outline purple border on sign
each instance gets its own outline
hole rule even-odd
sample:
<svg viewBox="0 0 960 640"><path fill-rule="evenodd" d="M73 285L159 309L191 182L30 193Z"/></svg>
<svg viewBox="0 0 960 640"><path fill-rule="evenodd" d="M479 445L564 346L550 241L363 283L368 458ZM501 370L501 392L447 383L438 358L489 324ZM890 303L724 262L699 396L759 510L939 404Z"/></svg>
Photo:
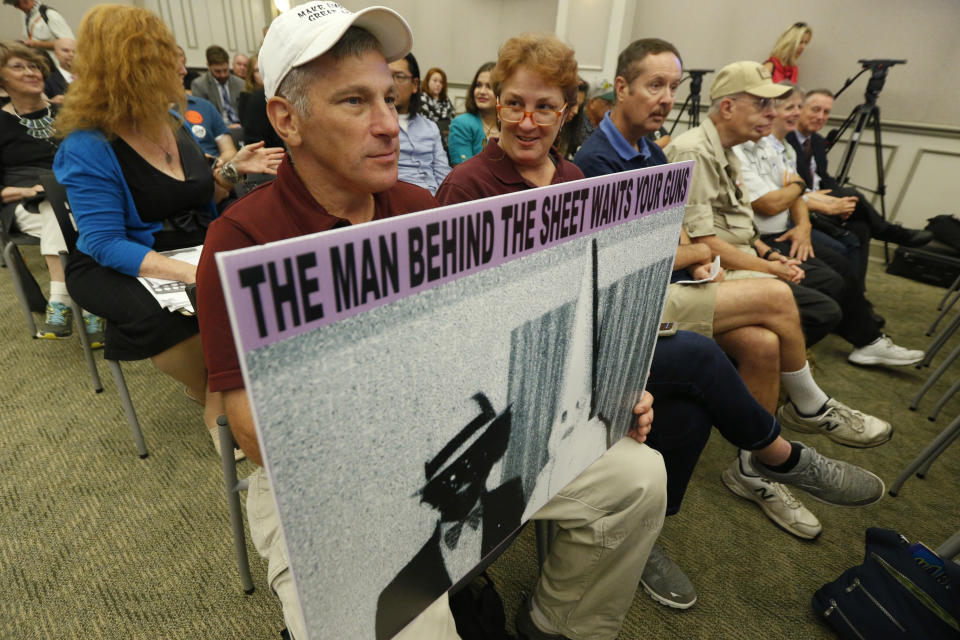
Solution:
<svg viewBox="0 0 960 640"><path fill-rule="evenodd" d="M217 253L216 257L240 352L245 353L437 286L607 228L686 203L693 162L688 161L558 184L517 193L483 199L242 249Z"/></svg>

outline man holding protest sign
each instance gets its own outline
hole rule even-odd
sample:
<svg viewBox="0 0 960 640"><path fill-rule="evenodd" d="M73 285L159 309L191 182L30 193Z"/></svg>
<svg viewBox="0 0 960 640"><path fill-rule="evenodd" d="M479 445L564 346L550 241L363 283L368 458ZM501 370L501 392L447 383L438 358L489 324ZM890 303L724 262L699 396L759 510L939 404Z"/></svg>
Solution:
<svg viewBox="0 0 960 640"><path fill-rule="evenodd" d="M260 53L269 120L290 151L275 180L248 194L211 225L198 271L198 310L211 388L222 392L233 435L250 460L263 464L214 257L217 252L251 246L436 207L436 202L425 189L397 182L398 123L394 105L397 90L387 62L402 58L409 51L413 38L405 21L390 9L372 8L354 14L332 2L311 2L284 13L271 24ZM632 434L613 447L537 515L559 521L562 530L544 567L538 587L538 616L557 632L580 638L613 639L630 604L639 569L662 524L665 501L663 462L659 455L641 444L653 420L649 393L633 408L637 418ZM248 502L251 535L260 553L269 560L268 580L283 604L285 621L293 638L304 638L306 630L267 477L261 466L251 477ZM421 640L458 638L444 595L415 619L412 611L395 637ZM581 506L599 501L605 510L583 513ZM560 638L565 636L545 634L531 637ZM611 583L612 572L625 579Z"/></svg>

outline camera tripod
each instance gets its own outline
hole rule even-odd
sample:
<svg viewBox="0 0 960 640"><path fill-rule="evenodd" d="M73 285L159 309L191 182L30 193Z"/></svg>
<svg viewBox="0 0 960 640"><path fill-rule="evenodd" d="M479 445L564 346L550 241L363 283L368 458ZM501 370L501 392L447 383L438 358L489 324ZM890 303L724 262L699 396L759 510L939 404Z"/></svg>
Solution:
<svg viewBox="0 0 960 640"><path fill-rule="evenodd" d="M834 95L837 97L868 69L872 73L865 92L865 102L855 107L838 129L831 130L826 138L827 150L831 150L853 123L853 128L841 161L836 180L842 186L849 182L848 176L861 139L862 132L868 125L872 126L874 138L877 185L875 190L864 189L880 196L881 217L886 221L885 195L886 191L881 129L880 108L876 101L883 87L889 68L897 64L905 64L907 60L876 59L870 60L858 60L862 67L861 71L852 78L847 80L844 86ZM886 261L889 263L888 246L885 241L884 246Z"/></svg>
<svg viewBox="0 0 960 640"><path fill-rule="evenodd" d="M690 92L683 104L670 130L668 135L672 135L675 129L685 112L689 110L689 127L692 128L699 126L700 108L700 94L704 75L713 72L713 70L699 69L690 69L685 71L689 74L686 79L691 81Z"/></svg>

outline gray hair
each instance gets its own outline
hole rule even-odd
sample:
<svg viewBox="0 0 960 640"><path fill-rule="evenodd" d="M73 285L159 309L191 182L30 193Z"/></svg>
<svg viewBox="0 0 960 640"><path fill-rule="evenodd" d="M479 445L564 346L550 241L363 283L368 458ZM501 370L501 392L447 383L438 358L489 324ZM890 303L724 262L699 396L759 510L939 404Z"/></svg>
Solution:
<svg viewBox="0 0 960 640"><path fill-rule="evenodd" d="M776 84L782 86L789 87L790 91L777 98L782 101L786 100L796 95L800 96L801 100L804 98L805 94L804 90L798 85L787 80L782 80Z"/></svg>
<svg viewBox="0 0 960 640"><path fill-rule="evenodd" d="M719 111L720 107L720 103L725 99L734 97L731 95L727 95L729 96L724 96L714 99L711 103L708 111L708 115L716 115ZM738 95L737 93L733 95Z"/></svg>
<svg viewBox="0 0 960 640"><path fill-rule="evenodd" d="M307 63L290 70L277 89L276 94L288 100L301 116L310 116L312 107L309 96L309 89L317 75L317 66ZM359 57L370 51L382 51L382 46L375 36L365 29L358 27L350 27L341 37L324 55L330 55L335 62L348 57Z"/></svg>

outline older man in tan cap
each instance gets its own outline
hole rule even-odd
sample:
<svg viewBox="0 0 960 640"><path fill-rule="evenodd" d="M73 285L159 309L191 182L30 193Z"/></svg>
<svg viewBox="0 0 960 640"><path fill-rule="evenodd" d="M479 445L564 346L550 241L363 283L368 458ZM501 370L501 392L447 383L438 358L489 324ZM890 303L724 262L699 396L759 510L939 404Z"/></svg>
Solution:
<svg viewBox="0 0 960 640"><path fill-rule="evenodd" d="M807 345L813 344L838 325L842 317L841 307L835 300L843 297L844 282L841 276L827 267L810 273L822 289L837 288L831 295L805 285L812 258L803 264L771 248L760 239L751 204L752 197L744 188L741 178L741 165L732 147L748 141L755 142L770 133L776 113L776 99L792 91L790 87L773 83L769 72L760 63L745 61L728 65L718 73L710 90L711 105L708 117L701 125L678 136L664 151L671 162L695 160L683 227L693 242L706 244L727 270L727 279L774 276L787 282L796 300ZM844 434L844 444L856 447L873 447L888 441L892 430L887 422L852 409L832 398L828 398L812 378L808 363L798 370L785 370L781 361L780 379L785 387L809 392L806 403L798 403L795 394L777 410L777 417L784 426L805 433L822 433L833 440Z"/></svg>
<svg viewBox="0 0 960 640"><path fill-rule="evenodd" d="M807 343L813 344L830 332L842 320L839 305L827 295L798 285L806 276L798 261L774 251L760 239L754 220L750 196L743 187L740 172L740 164L733 150L734 146L747 141L756 141L769 133L776 115L775 100L790 91L789 87L773 83L769 72L759 63L746 61L730 64L719 71L710 89L711 105L708 116L701 125L678 136L665 150L670 162L695 160L683 228L694 242L706 244L728 272L728 278L775 276L789 283L797 302Z"/></svg>

